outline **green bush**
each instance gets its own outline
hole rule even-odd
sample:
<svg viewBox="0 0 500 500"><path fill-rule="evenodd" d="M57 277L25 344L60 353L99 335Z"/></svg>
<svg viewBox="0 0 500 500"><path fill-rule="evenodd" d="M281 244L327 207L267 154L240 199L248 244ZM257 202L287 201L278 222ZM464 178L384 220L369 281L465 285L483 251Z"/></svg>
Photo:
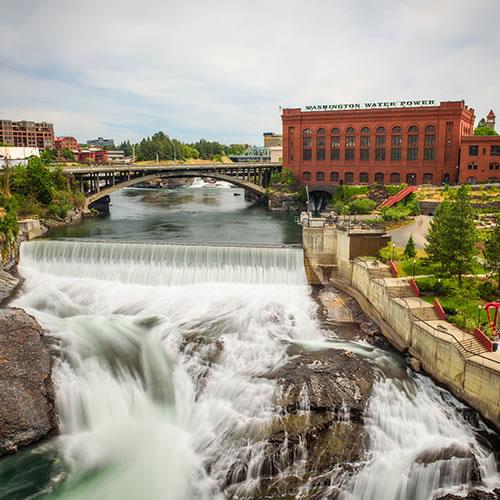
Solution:
<svg viewBox="0 0 500 500"><path fill-rule="evenodd" d="M408 185L404 184L400 184L402 185L385 185L385 188L387 192L390 196L393 196L399 192Z"/></svg>
<svg viewBox="0 0 500 500"><path fill-rule="evenodd" d="M403 259L404 249L400 247L394 247L394 253L393 250L392 243L388 243L386 246L379 251L379 256L384 262L388 262L392 259L394 254L394 260L398 261Z"/></svg>
<svg viewBox="0 0 500 500"><path fill-rule="evenodd" d="M494 301L496 298L496 288L492 282L490 281L484 281L478 285L478 291L481 298L482 299L489 302Z"/></svg>
<svg viewBox="0 0 500 500"><path fill-rule="evenodd" d="M271 177L271 184L277 184L288 185L288 186L296 184L296 180L292 171L284 167L281 172L275 172Z"/></svg>
<svg viewBox="0 0 500 500"><path fill-rule="evenodd" d="M349 204L349 212L352 214L370 214L374 210L376 206L376 202L367 198L359 198L361 199L356 199Z"/></svg>
<svg viewBox="0 0 500 500"><path fill-rule="evenodd" d="M395 207L383 208L381 214L383 220L389 222L394 222L406 219L410 215L410 211L406 207L402 207L394 206Z"/></svg>

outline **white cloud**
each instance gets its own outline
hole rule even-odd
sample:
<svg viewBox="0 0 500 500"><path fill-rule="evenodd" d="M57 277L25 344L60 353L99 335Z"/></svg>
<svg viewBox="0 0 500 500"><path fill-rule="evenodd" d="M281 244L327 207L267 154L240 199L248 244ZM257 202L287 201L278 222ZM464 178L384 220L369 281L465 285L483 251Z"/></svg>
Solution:
<svg viewBox="0 0 500 500"><path fill-rule="evenodd" d="M498 48L500 35L496 27L500 6L496 0L481 0L473 4L464 0L377 1L313 0L306 2L277 0L273 1L148 1L64 2L60 0L35 1L3 0L0 28L3 34L0 49L0 115L13 119L24 118L53 120L58 134L73 134L83 140L98 135L135 139L161 129L188 141L203 136L218 140L260 142L262 130L280 130L279 105L298 106L312 102L345 102L395 98L465 99L483 117L491 107L500 111L497 83L500 75Z"/></svg>

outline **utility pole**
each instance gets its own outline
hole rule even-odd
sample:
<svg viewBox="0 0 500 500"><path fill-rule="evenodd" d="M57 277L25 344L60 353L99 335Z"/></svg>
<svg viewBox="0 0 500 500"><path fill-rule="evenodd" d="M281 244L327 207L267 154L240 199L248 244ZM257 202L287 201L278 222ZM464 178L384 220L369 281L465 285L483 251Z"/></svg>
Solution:
<svg viewBox="0 0 500 500"><path fill-rule="evenodd" d="M132 147L132 163L135 163L135 144L133 144Z"/></svg>
<svg viewBox="0 0 500 500"><path fill-rule="evenodd" d="M174 155L174 164L176 161L176 146L174 141L171 143L173 143Z"/></svg>
<svg viewBox="0 0 500 500"><path fill-rule="evenodd" d="M156 163L159 164L159 156L157 152L156 155Z"/></svg>

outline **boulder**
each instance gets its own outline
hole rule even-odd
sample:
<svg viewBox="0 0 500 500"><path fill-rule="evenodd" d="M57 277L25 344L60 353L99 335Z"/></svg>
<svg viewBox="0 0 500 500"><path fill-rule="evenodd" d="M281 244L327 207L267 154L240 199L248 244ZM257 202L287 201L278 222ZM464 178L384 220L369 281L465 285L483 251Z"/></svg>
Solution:
<svg viewBox="0 0 500 500"><path fill-rule="evenodd" d="M500 487L491 492L488 492L480 490L473 490L468 493L467 496L460 496L452 494L448 494L440 497L435 500L498 500L500 497Z"/></svg>
<svg viewBox="0 0 500 500"><path fill-rule="evenodd" d="M43 340L43 333L39 324L22 309L14 308L0 309L0 455L15 452L19 446L24 446L38 441L56 430L55 399L52 377L52 359L49 351Z"/></svg>
<svg viewBox="0 0 500 500"><path fill-rule="evenodd" d="M3 270L0 270L0 303L6 301L15 290L19 282L18 278Z"/></svg>

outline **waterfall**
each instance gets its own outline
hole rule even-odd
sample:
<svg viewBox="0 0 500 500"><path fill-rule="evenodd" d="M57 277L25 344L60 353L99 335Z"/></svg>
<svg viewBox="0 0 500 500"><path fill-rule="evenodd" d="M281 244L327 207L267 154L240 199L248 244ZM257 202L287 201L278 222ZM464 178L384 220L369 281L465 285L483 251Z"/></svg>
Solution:
<svg viewBox="0 0 500 500"><path fill-rule="evenodd" d="M25 267L35 268L39 271L53 275L80 278L90 278L115 282L165 286L186 285L198 283L226 283L283 284L304 285L306 281L302 250L296 248L213 246L198 246L121 242L77 241L46 241L24 242L21 247L21 264Z"/></svg>
<svg viewBox="0 0 500 500"><path fill-rule="evenodd" d="M22 244L20 270L25 279L24 292L15 303L35 316L55 342L60 355L55 372L61 435L57 441L66 465L66 479L56 492L72 499L164 499L192 499L223 498L223 485L230 484L233 464L243 461L246 473L240 491L251 491L258 483L265 445L262 431L273 423L275 382L258 377L285 362L288 342L321 337L314 316L315 306L306 283L300 248L205 247L101 242L37 241Z"/></svg>
<svg viewBox="0 0 500 500"><path fill-rule="evenodd" d="M256 495L266 462L267 438L283 414L274 401L282 388L264 375L290 361L288 346L306 346L327 349L346 349L371 361L380 374L364 416L368 448L365 464L353 464L351 475L337 465L320 480L326 494L336 493L349 500L426 500L444 491L464 492L478 470L482 486L496 487L500 481L494 456L478 439L474 430L459 414L460 404L424 377L401 375L402 379L384 376L380 353L359 342L326 339L316 316L316 306L306 282L301 249L127 243L95 241L35 241L22 244L19 271L25 279L22 293L14 303L35 316L52 340L57 356L55 377L61 434L54 442L64 465L64 480L51 486L57 498L86 499L194 499L251 498ZM304 431L296 443L289 443L286 432L273 463L278 473L305 479L297 494L306 499L316 478L309 468L308 433ZM302 385L297 416L308 423L311 406L307 385ZM345 403L333 417L334 429L355 425ZM386 350L387 357L402 359Z"/></svg>
<svg viewBox="0 0 500 500"><path fill-rule="evenodd" d="M428 500L452 491L459 494L465 493L471 482L482 480L489 488L499 487L500 481L493 452L483 447L475 436L470 425L461 417L460 412L464 407L447 392L439 389L427 377L415 376L408 380L383 379L376 384L365 418L365 423L369 438L369 456L366 465L352 481L344 498L358 500Z"/></svg>

